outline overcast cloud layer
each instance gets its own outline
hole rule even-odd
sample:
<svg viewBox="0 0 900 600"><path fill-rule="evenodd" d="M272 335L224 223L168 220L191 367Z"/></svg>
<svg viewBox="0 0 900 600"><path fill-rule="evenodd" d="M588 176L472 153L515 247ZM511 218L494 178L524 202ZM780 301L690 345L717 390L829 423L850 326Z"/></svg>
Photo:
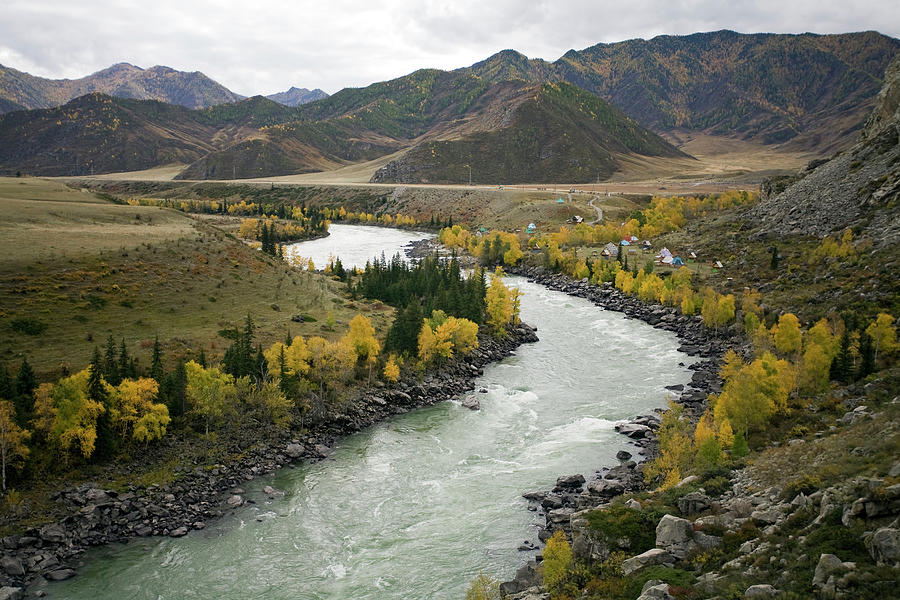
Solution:
<svg viewBox="0 0 900 600"><path fill-rule="evenodd" d="M240 95L269 94L291 87L321 88L330 93L397 77L423 67L451 69L470 65L508 47L534 58L556 60L569 49L659 35L730 29L741 32L832 33L872 30L900 38L900 11L892 0L635 0L612 2L597 0L339 0L296 1L252 0L6 0L0 21L0 64L48 78L79 78L121 61L145 68L159 64L186 71L199 70Z"/></svg>

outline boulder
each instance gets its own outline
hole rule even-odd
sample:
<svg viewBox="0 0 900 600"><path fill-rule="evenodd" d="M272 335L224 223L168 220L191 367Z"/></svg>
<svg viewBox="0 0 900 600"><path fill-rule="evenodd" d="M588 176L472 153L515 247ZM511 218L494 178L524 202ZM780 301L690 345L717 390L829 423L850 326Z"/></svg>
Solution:
<svg viewBox="0 0 900 600"><path fill-rule="evenodd" d="M294 459L300 458L302 456L304 449L300 444L294 443L288 443L285 449L285 454L291 458Z"/></svg>
<svg viewBox="0 0 900 600"><path fill-rule="evenodd" d="M887 527L882 527L874 532L866 541L866 545L872 558L879 565L896 566L900 561L900 530Z"/></svg>
<svg viewBox="0 0 900 600"><path fill-rule="evenodd" d="M625 575L629 576L649 566L662 565L672 566L675 562L674 557L664 550L655 548L623 561L621 568Z"/></svg>
<svg viewBox="0 0 900 600"><path fill-rule="evenodd" d="M655 580L651 580L644 584L641 595L636 600L673 600L674 598L669 592L669 584Z"/></svg>
<svg viewBox="0 0 900 600"><path fill-rule="evenodd" d="M781 594L781 592L769 584L757 584L749 587L744 593L744 598L764 598L775 597Z"/></svg>
<svg viewBox="0 0 900 600"><path fill-rule="evenodd" d="M75 571L71 569L67 568L58 569L45 574L44 577L49 580L54 581L60 581L68 579L75 576Z"/></svg>
<svg viewBox="0 0 900 600"><path fill-rule="evenodd" d="M25 576L25 570L20 560L16 557L8 555L3 555L0 559L0 567L7 575L16 576Z"/></svg>
<svg viewBox="0 0 900 600"><path fill-rule="evenodd" d="M517 570L514 579L500 584L500 591L503 596L517 594L538 586L542 583L542 578L536 560L531 560Z"/></svg>
<svg viewBox="0 0 900 600"><path fill-rule="evenodd" d="M244 502L242 497L238 494L234 494L230 496L226 502L229 507L235 508L241 506Z"/></svg>
<svg viewBox="0 0 900 600"><path fill-rule="evenodd" d="M590 495L597 496L611 497L622 494L625 490L624 484L618 480L609 480L604 479L600 480L594 480L588 483L586 490Z"/></svg>
<svg viewBox="0 0 900 600"><path fill-rule="evenodd" d="M629 452L624 450L619 450L616 455L616 458L621 461L626 461L632 458L633 455Z"/></svg>
<svg viewBox="0 0 900 600"><path fill-rule="evenodd" d="M5 586L0 588L0 600L19 600L23 598L24 594L23 589L18 587Z"/></svg>
<svg viewBox="0 0 900 600"><path fill-rule="evenodd" d="M626 423L628 424L617 425L615 428L618 432L632 439L643 439L647 434L652 432L651 428L645 425Z"/></svg>
<svg viewBox="0 0 900 600"><path fill-rule="evenodd" d="M609 557L611 550L603 538L601 533L596 531L589 526L586 516L591 510L575 513L570 517L572 541L572 552L577 559L587 561L603 561Z"/></svg>
<svg viewBox="0 0 900 600"><path fill-rule="evenodd" d="M40 537L43 541L51 543L64 543L66 540L66 534L65 530L61 524L55 523L53 524L46 525L40 529Z"/></svg>
<svg viewBox="0 0 900 600"><path fill-rule="evenodd" d="M186 526L181 526L170 532L170 537L182 537L187 534L188 530Z"/></svg>
<svg viewBox="0 0 900 600"><path fill-rule="evenodd" d="M656 528L656 547L667 551L672 555L679 559L685 558L689 552L697 546L693 538L693 525L690 521L667 514L662 517Z"/></svg>
<svg viewBox="0 0 900 600"><path fill-rule="evenodd" d="M273 498L279 496L284 496L285 492L268 485L263 487L263 491L269 498Z"/></svg>
<svg viewBox="0 0 900 600"><path fill-rule="evenodd" d="M471 410L480 410L480 403L476 396L470 395L462 400L461 405L462 406Z"/></svg>
<svg viewBox="0 0 900 600"><path fill-rule="evenodd" d="M562 476L557 479L556 483L556 487L559 488L574 490L580 489L585 482L584 476L580 474L573 474L575 475Z"/></svg>
<svg viewBox="0 0 900 600"><path fill-rule="evenodd" d="M680 512L685 515L693 515L707 510L711 505L710 499L707 495L700 492L692 492L677 499L676 504Z"/></svg>

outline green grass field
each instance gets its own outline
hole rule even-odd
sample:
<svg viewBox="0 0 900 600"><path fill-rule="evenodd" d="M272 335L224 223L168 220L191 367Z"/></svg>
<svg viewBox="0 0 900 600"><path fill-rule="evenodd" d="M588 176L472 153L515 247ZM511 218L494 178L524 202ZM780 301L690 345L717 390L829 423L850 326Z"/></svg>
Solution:
<svg viewBox="0 0 900 600"><path fill-rule="evenodd" d="M249 313L258 325L257 341L266 346L288 334L335 336L343 334L351 317L363 310L382 333L393 316L389 307L350 302L343 297L343 285L320 275L300 272L253 249L221 230L177 211L111 204L89 193L72 190L52 181L0 179L0 256L0 359L13 373L25 355L43 381L59 376L64 366L74 371L86 366L95 345L103 346L109 334L118 342L124 337L129 351L146 368L154 337L159 336L169 368L176 359L195 357L202 349L211 360L223 353L229 342L217 334L220 330L241 324ZM316 321L296 323L290 320L296 314L310 314ZM333 330L324 326L329 315L336 321Z"/></svg>

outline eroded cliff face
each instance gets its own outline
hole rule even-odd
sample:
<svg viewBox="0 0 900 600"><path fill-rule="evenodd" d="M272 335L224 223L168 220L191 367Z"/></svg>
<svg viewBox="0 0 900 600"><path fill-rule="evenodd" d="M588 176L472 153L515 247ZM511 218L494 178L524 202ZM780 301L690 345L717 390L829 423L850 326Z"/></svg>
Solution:
<svg viewBox="0 0 900 600"><path fill-rule="evenodd" d="M793 234L823 236L859 225L877 248L900 242L900 215L896 209L900 197L900 57L896 57L886 70L885 83L875 108L860 136L859 142L845 153L801 173L798 180L781 190L776 186L770 186L775 192L768 195L750 213L762 235L780 235Z"/></svg>

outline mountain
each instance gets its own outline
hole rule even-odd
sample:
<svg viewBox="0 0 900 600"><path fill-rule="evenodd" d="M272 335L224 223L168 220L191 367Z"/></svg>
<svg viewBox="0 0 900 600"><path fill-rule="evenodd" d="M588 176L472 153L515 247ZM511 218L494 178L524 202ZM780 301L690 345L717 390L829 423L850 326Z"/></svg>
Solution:
<svg viewBox="0 0 900 600"><path fill-rule="evenodd" d="M328 94L320 89L309 90L305 88L297 88L292 86L289 90L282 92L266 96L266 98L287 106L294 107L328 97Z"/></svg>
<svg viewBox="0 0 900 600"><path fill-rule="evenodd" d="M728 30L682 36L659 36L649 40L638 39L609 44L600 44L578 51L572 50L553 63L531 60L514 51L504 51L462 70L491 81L520 80L531 82L566 81L601 96L652 131L667 133L685 129L752 140L768 144L788 144L793 149L817 150L824 154L850 145L872 107L887 65L900 48L900 41L872 31L834 35L740 34Z"/></svg>
<svg viewBox="0 0 900 600"><path fill-rule="evenodd" d="M486 112L502 114L502 118L484 123L474 130L463 131L456 139L447 139L446 135L418 144L402 157L387 164L375 173L372 181L404 183L461 183L470 178L476 182L586 182L610 176L620 167L616 157L633 154L669 157L686 156L663 139L640 126L621 111L604 100L564 82L536 85L508 82L512 97L499 106L490 106Z"/></svg>
<svg viewBox="0 0 900 600"><path fill-rule="evenodd" d="M469 73L421 70L404 77L358 89L345 89L325 99L298 108L298 119L264 128L262 137L214 152L186 168L180 179L266 176L331 169L353 162L369 160L409 147L409 153L379 170L372 179L379 182L424 182L459 183L467 180L470 165L480 181L543 182L558 180L581 182L609 176L619 167L614 155L685 156L661 138L648 131L600 98L566 83L536 85L510 81L493 84Z"/></svg>
<svg viewBox="0 0 900 600"><path fill-rule="evenodd" d="M877 97L875 106L856 144L845 152L826 161L816 161L795 177L767 182L763 187L763 199L751 212L751 217L763 235L775 236L795 234L823 236L853 227L855 235L866 229L876 248L895 248L900 242L900 212L896 209L900 198L900 55L890 63L885 75L885 85Z"/></svg>
<svg viewBox="0 0 900 600"><path fill-rule="evenodd" d="M14 166L16 170L43 175L60 176L138 170L163 164L194 161L215 149L213 139L219 128L200 122L192 111L183 107L156 101L143 101L114 98L97 92L74 99L61 107L8 113L0 117L0 165Z"/></svg>
<svg viewBox="0 0 900 600"><path fill-rule="evenodd" d="M52 108L84 95L97 92L121 98L157 100L190 108L203 108L214 105L239 101L244 97L232 92L200 72L182 72L163 66L155 66L148 69L143 69L127 63L119 63L83 78L55 80L38 77L0 65L0 98L7 102L0 104L0 111L8 112L10 102L25 108Z"/></svg>

